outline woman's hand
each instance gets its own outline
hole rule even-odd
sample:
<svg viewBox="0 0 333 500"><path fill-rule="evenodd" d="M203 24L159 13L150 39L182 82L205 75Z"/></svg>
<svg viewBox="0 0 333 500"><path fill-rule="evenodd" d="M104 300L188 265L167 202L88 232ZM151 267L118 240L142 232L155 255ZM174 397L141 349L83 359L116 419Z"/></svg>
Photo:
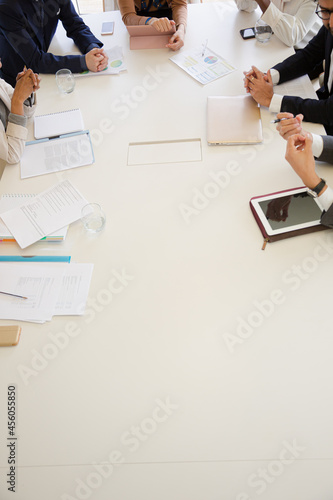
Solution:
<svg viewBox="0 0 333 500"><path fill-rule="evenodd" d="M179 24L178 28L174 34L170 37L169 42L166 46L167 47L174 51L176 51L180 49L184 44L185 33L185 29L183 24Z"/></svg>

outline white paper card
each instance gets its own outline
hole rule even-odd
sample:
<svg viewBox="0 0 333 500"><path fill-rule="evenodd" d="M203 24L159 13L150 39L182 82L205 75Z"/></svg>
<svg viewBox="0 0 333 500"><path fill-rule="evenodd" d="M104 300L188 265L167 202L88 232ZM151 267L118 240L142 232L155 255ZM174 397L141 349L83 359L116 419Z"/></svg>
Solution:
<svg viewBox="0 0 333 500"><path fill-rule="evenodd" d="M143 143L130 143L128 151L128 165L160 164L165 163L192 162L202 160L201 141L200 139L193 139L189 140L169 141Z"/></svg>

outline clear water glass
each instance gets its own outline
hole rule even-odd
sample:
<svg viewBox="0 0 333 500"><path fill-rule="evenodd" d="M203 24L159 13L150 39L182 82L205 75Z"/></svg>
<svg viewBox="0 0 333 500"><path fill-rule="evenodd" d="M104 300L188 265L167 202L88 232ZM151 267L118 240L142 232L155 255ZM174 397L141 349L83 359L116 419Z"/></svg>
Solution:
<svg viewBox="0 0 333 500"><path fill-rule="evenodd" d="M105 213L100 205L96 203L89 203L82 208L81 213L81 220L86 230L92 233L95 233L101 231L105 225L106 219Z"/></svg>
<svg viewBox="0 0 333 500"><path fill-rule="evenodd" d="M56 81L59 91L66 94L73 92L73 91L75 87L75 80L74 76L70 70L68 69L61 69L56 72Z"/></svg>
<svg viewBox="0 0 333 500"><path fill-rule="evenodd" d="M255 36L258 42L263 43L267 43L270 39L273 33L272 28L267 24L260 18L259 18L256 23L254 29Z"/></svg>

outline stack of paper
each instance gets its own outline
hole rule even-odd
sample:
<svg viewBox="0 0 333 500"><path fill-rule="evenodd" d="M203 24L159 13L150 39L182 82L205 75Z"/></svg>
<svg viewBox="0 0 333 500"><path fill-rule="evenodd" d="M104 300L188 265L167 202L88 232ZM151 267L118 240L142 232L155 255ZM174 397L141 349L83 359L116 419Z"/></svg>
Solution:
<svg viewBox="0 0 333 500"><path fill-rule="evenodd" d="M50 265L34 263L25 263L21 264L13 263L0 263L0 319L28 321L40 323L51 320L54 315L83 315L85 308L89 290L93 268L93 264L60 264Z"/></svg>

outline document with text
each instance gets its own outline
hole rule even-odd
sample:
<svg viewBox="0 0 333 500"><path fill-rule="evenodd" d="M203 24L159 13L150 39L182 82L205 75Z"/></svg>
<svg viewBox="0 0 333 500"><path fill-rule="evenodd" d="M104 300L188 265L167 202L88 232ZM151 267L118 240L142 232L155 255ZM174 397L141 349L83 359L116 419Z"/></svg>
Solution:
<svg viewBox="0 0 333 500"><path fill-rule="evenodd" d="M94 155L89 132L85 131L50 139L44 139L36 141L28 142L21 160L21 179L61 171L93 164L94 162Z"/></svg>
<svg viewBox="0 0 333 500"><path fill-rule="evenodd" d="M25 248L33 243L79 219L80 220L82 207L88 203L78 190L73 186L69 180L61 182L36 196L34 199L30 199L26 201L18 207L0 214L1 218L20 246L21 248Z"/></svg>

